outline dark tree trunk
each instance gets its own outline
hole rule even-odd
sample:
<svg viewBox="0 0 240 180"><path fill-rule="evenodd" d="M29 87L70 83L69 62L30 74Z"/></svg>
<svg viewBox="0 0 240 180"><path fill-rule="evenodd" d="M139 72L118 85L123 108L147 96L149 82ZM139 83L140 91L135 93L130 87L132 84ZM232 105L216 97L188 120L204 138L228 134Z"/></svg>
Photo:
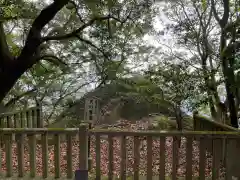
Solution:
<svg viewBox="0 0 240 180"><path fill-rule="evenodd" d="M178 131L182 131L183 129L182 117L182 113L180 108L181 107L177 106L175 108L175 114L177 125L177 129Z"/></svg>
<svg viewBox="0 0 240 180"><path fill-rule="evenodd" d="M45 41L41 36L41 32L45 25L49 23L54 17L70 0L60 0L58 1L54 1L41 11L40 13L33 22L26 40L26 42L19 56L14 58L10 51L7 43L6 36L3 25L2 20L0 23L0 82L1 86L0 91L0 103L2 101L14 85L24 72L25 72L40 60L40 54L38 51L39 46Z"/></svg>
<svg viewBox="0 0 240 180"><path fill-rule="evenodd" d="M228 107L229 110L231 123L232 127L238 128L238 123L236 105L235 101L234 82L235 77L233 71L234 70L230 67L229 66L229 58L227 53L223 54L221 58L223 74L224 75L225 85L227 95ZM222 30L221 39L221 51L219 52L223 52L226 47L226 43L225 34L224 30Z"/></svg>
<svg viewBox="0 0 240 180"><path fill-rule="evenodd" d="M1 72L0 73L0 81L1 85L0 92L0 101L1 103L4 98L12 88L16 82L21 76L24 72L25 71L24 69L22 70L16 66L14 65L11 66L13 67L9 67L5 69Z"/></svg>

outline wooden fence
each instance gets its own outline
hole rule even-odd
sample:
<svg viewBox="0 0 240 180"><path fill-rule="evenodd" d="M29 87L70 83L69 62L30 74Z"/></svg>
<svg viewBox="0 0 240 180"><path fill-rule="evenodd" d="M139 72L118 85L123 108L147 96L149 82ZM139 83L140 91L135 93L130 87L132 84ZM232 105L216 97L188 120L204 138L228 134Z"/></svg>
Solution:
<svg viewBox="0 0 240 180"><path fill-rule="evenodd" d="M43 123L41 106L38 106L34 107L28 108L24 110L11 112L1 113L0 116L0 128L41 128L43 127Z"/></svg>
<svg viewBox="0 0 240 180"><path fill-rule="evenodd" d="M219 146L217 147L220 155L221 161L223 161L228 167L232 171L228 173L231 174L236 177L240 177L240 172L238 167L240 167L240 156L236 155L240 152L240 141L232 141L231 143L227 142L229 141L223 140ZM218 133L222 133L224 135L225 132L232 132L240 134L240 131L237 129L232 127L225 124L220 123L199 115L194 115L194 130L197 131L218 131ZM212 151L215 145L214 145L212 141L208 141L206 144L206 148L208 152L212 153Z"/></svg>
<svg viewBox="0 0 240 180"><path fill-rule="evenodd" d="M154 141L159 143L158 160L157 165L159 166L157 174L159 180L163 180L168 176L174 180L178 179L179 159L179 145L177 144L179 138L186 138L185 155L185 167L184 178L188 180L192 180L194 175L193 168L194 164L193 159L197 156L193 153L196 147L192 144L197 144L199 160L198 163L198 178L202 180L206 179L206 162L207 158L205 145L207 141L212 141L214 145L212 151L211 179L219 179L220 176L226 179L231 179L231 173L224 174L224 172L231 172L226 164L222 164L219 149L223 140L227 141L229 144L240 141L238 132L226 132L222 133L216 132L134 132L119 131L99 130L87 130L87 126L82 126L78 129L74 128L66 129L54 129L40 128L24 129L16 128L18 129L4 128L0 129L0 135L5 136L4 140L5 148L0 152L5 154L1 160L0 164L4 166L1 170L1 174L6 173L6 177L12 177L16 172L19 177L27 176L25 157L27 151L29 154L29 159L30 177L34 179L36 176L40 175L44 178L48 177L52 175L49 171L52 160L52 156L49 152L48 139L49 136L54 136L53 161L53 175L58 178L66 175L66 178L73 179L73 172L77 169L88 170L88 137L91 136L94 140L92 146L95 152L93 157L94 167L91 171L95 179L100 180L105 173L109 180L113 179L116 175L114 161L116 155L120 155L120 168L118 176L123 180L130 176L135 180L139 180L139 175L141 172L140 162L142 158L140 153L142 141L146 142L146 165L144 169L146 173L146 180L152 180L157 172L153 172L155 159L153 157L153 151ZM169 138L173 138L171 152L172 159L170 167L166 166L166 162L168 157L167 150L169 142ZM131 161L127 155L129 150L133 152L133 163L130 171L127 164ZM114 144L116 139L120 141L119 150L119 154L114 153ZM103 138L107 142L108 146L107 152L103 152L105 149L101 151L101 146ZM132 147L129 149L125 148L129 137L133 139ZM61 144L59 136L65 134L67 139L64 145ZM17 165L13 163L13 151L14 147L16 152ZM107 162L101 163L103 155L102 153L107 153ZM108 173L101 171L102 166L107 164ZM11 138L12 134L17 134L18 138L15 143ZM41 136L41 144L37 144L36 135ZM63 154L61 153L63 148L67 149L64 155L66 159L63 159ZM36 162L36 157L39 157L39 153L41 158L41 162ZM42 164L40 170L37 167L38 164ZM167 172L169 167L171 170L170 174ZM62 166L66 167L63 173ZM75 146L77 142L77 153ZM26 145L28 150L24 150ZM74 163L77 167L73 168ZM75 163L77 157L77 165ZM65 164L61 163L65 160ZM12 167L16 167L15 171ZM39 152L37 148L41 149Z"/></svg>
<svg viewBox="0 0 240 180"><path fill-rule="evenodd" d="M37 106L35 107L27 108L27 109L19 111L17 111L2 113L0 115L0 128L43 128L43 126L42 111L41 106ZM12 135L12 139L14 142L15 138L15 136L13 133ZM2 138L1 141L1 146L3 146L4 142Z"/></svg>

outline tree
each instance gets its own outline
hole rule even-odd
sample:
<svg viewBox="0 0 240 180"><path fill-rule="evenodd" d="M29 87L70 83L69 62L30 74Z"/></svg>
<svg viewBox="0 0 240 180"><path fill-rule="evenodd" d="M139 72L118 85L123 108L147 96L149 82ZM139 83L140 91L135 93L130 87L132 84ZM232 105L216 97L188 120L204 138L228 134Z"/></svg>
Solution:
<svg viewBox="0 0 240 180"><path fill-rule="evenodd" d="M197 99L197 98L201 92L199 88L201 82L197 80L199 79L196 72L191 72L189 66L190 65L185 65L181 63L172 63L175 57L172 57L172 60L167 59L160 61L158 65L150 66L147 72L147 77L151 80L153 84L162 90L162 95L163 95L162 99L166 101L171 103L175 118L178 126L178 130L183 130L182 119L183 121L183 116L182 112L184 107L191 107L187 110L191 110L195 108L191 102Z"/></svg>
<svg viewBox="0 0 240 180"><path fill-rule="evenodd" d="M225 86L227 94L228 108L230 113L231 125L234 127L238 128L238 121L237 114L239 106L240 99L239 94L239 89L236 83L235 79L234 67L235 63L236 52L240 50L239 31L238 31L240 23L240 16L238 15L239 11L239 3L235 2L236 1L223 0L223 7L224 9L222 17L220 17L221 12L217 12L216 8L219 4L212 0L211 1L211 6L214 16L220 27L220 33L221 31L220 40L220 57ZM228 40L231 43L227 43Z"/></svg>
<svg viewBox="0 0 240 180"><path fill-rule="evenodd" d="M44 2L13 1L1 0L2 10L0 25L0 82L2 85L0 91L0 103L3 100L21 76L35 65L44 60L57 64L66 64L70 55L66 52L70 46L73 50L79 43L89 47L91 52L100 52L106 61L111 56L107 53L113 49L106 49L106 45L110 45L113 41L117 42L119 38L131 33L133 38L139 37L143 34L142 30L147 31L150 27L152 15L151 12L151 3L148 1L121 1L110 0L102 1L97 3L92 1L72 1L68 0L54 1L50 3L43 1ZM58 56L59 49L64 50L60 59ZM100 39L107 34L110 40L106 42L106 38ZM98 32L102 33L97 42L95 37L98 36ZM11 31L12 28L16 31ZM59 60L64 60L63 63Z"/></svg>
<svg viewBox="0 0 240 180"><path fill-rule="evenodd" d="M225 80L225 74L221 72L222 62L221 58L218 58L223 54L219 50L220 46L220 42L221 30L218 26L218 22L215 17L216 12L212 7L210 1L205 1L199 2L190 0L188 1L180 1L171 3L171 12L166 10L166 15L173 23L167 26L167 33L171 32L173 36L175 36L177 40L175 44L175 47L181 48L188 52L188 58L179 58L177 54L171 50L171 54L174 54L174 56L178 57L178 61L192 65L192 68L196 70L201 70L199 74L205 84L202 90L207 93L207 97L212 117L216 120L222 120L227 119L226 105L229 105L229 98L223 103L220 99L220 95L218 89L222 84ZM235 11L230 15L235 22L236 19L235 14L237 8L235 6ZM213 6L221 6L219 1ZM232 4L237 4L236 1L232 1ZM230 86L225 86L227 91ZM224 37L228 39L228 35ZM233 75L232 79L236 79ZM232 123L233 127L235 125ZM232 70L235 71L236 69Z"/></svg>
<svg viewBox="0 0 240 180"><path fill-rule="evenodd" d="M221 119L221 110L218 105L220 104L220 100L217 89L218 87L218 83L216 80L216 72L218 71L218 67L219 61L217 57L217 53L216 45L217 41L216 30L216 24L214 21L211 8L205 6L195 1L179 1L176 3L172 4L173 11L168 14L168 16L175 24L170 26L171 30L177 35L177 44L186 49L190 57L178 59L183 63L187 63L191 65L194 70L200 70L199 74L205 84L203 89L208 95L207 99L211 110L211 114L214 119L217 120ZM190 8L186 9L186 5ZM178 13L180 9L182 13Z"/></svg>

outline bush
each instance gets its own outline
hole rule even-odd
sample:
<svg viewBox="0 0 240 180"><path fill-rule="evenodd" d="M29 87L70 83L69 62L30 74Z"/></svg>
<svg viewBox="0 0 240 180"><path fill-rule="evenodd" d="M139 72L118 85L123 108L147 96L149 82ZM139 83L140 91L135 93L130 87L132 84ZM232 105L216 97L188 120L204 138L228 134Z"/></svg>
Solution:
<svg viewBox="0 0 240 180"><path fill-rule="evenodd" d="M153 120L151 129L154 130L169 130L170 128L170 122L168 118L169 117L163 116L156 116L152 118L154 119Z"/></svg>

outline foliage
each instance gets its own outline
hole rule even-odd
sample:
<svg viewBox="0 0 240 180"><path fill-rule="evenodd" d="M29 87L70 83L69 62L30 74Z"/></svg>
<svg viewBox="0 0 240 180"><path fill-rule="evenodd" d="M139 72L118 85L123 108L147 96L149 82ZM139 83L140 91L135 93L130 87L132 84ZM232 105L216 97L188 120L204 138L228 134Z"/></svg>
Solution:
<svg viewBox="0 0 240 180"><path fill-rule="evenodd" d="M167 45L161 42L159 42L162 48L168 49L166 52L160 50L161 58L171 57L170 62L168 58L168 64L177 64L188 68L182 71L188 71L190 66L193 77L198 83L194 86L198 88L198 93L194 92L191 93L191 101L187 103L191 108L195 108L208 105L212 116L217 120L222 119L221 114L225 114L227 116L225 111L221 107L227 104L233 124L236 122L236 116L234 117L235 112L233 112L236 104L238 110L239 103L238 86L235 80L237 76L237 58L239 50L239 30L239 11L238 13L239 5L236 1L226 1L222 4L218 1L203 1L199 2L190 0L188 1L179 1L165 4L163 8L162 8L166 18L168 19L165 24L164 35L171 35L175 40L172 45ZM223 94L218 90L224 86L227 93L226 97L222 98ZM223 105L222 100L223 99L227 99ZM224 21L226 26L222 26ZM226 68L228 63L230 68ZM184 51L185 55L183 57L182 55ZM224 51L223 44L226 48ZM160 36L159 32L156 36ZM231 53L226 53L231 51Z"/></svg>
<svg viewBox="0 0 240 180"><path fill-rule="evenodd" d="M4 83L6 76L10 79L0 93L0 99L6 98L2 101L8 110L12 108L20 108L37 103L41 103L44 107L45 119L52 119L72 103L88 89L90 84L99 84L108 83L120 76L129 71L126 65L135 55L141 47L143 54L146 48L140 40L143 35L152 29L152 21L154 9L153 4L149 1L103 1L99 2L85 1L75 1L65 0L61 2L55 1L8 1L2 0L1 5L1 11L0 24L2 29L0 31L1 42L6 48L2 49L2 53L1 61L9 62L13 59L20 64L15 66L24 68L21 71L17 69L14 70L16 77L12 77L11 68L3 74L0 74L0 83ZM35 40L31 32L41 23L45 23L34 33L39 35ZM47 10L57 6L60 8L49 11ZM45 17L49 17L43 20L39 20ZM4 68L2 62L0 68ZM38 39L41 43L37 45Z"/></svg>
<svg viewBox="0 0 240 180"><path fill-rule="evenodd" d="M152 127L153 130L169 130L170 127L169 120L166 116L157 116L153 118Z"/></svg>
<svg viewBox="0 0 240 180"><path fill-rule="evenodd" d="M141 111L145 109L147 114L149 109L168 107L166 111L177 114L176 111L202 109L208 105L212 115L224 113L219 106L224 95L218 90L223 87L226 91L229 109L234 109L231 104L235 104L238 112L239 98L239 26L238 5L235 0L230 1L229 7L214 0L197 2L192 0L164 3L160 5L162 12L157 11L156 5L151 1L134 1L126 0L122 1L106 0L97 2L89 1L65 0L61 1L9 1L1 0L0 35L0 51L1 61L0 68L7 71L0 71L0 83L5 84L0 91L0 99L6 109L21 108L40 102L44 108L44 118L50 121L57 118L67 109L71 109L86 92L94 86L106 88L112 85L116 88L109 88L106 95L101 96L103 105L111 99L122 97L127 101L126 107L138 107L134 111ZM156 48L148 45L142 39L149 32L154 33L153 25L156 13L161 20L163 13L169 21L164 21L164 35L171 35L175 40L172 45L159 41L160 47ZM218 17L224 17L224 10L228 16L225 29ZM225 49L219 44L222 37L226 43ZM139 66L147 64L148 68L140 69ZM161 37L160 32L156 32L156 39ZM219 7L223 7L221 11L213 11ZM222 62L228 62L230 69L227 65ZM57 6L59 9L50 9ZM141 75L135 77L136 73ZM231 112L231 117L235 113Z"/></svg>

